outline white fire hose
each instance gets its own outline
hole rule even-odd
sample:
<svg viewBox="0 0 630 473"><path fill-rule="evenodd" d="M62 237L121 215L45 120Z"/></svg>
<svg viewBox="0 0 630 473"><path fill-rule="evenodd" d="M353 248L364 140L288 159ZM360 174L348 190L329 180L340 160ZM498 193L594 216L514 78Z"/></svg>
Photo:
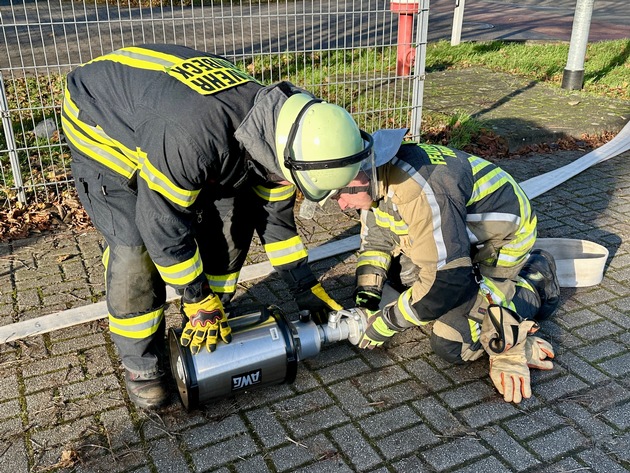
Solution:
<svg viewBox="0 0 630 473"><path fill-rule="evenodd" d="M555 257L558 268L558 275L561 287L579 287L595 285L601 281L605 264L608 256L608 250L602 246L589 241L581 240L539 238L536 246L547 250ZM616 137L601 147L590 152L574 162L560 168L525 181L520 185L531 200L555 187L595 164L608 160L630 149L630 123L628 123ZM6 343L31 336L39 335L71 326L96 320L107 317L106 302L102 302L79 307L0 327L0 343ZM360 244L360 237L357 235L322 245L309 251L309 262L316 261L358 249ZM244 267L238 282L244 282L269 275L274 271L269 261ZM167 301L177 300L178 296L172 288L167 287Z"/></svg>

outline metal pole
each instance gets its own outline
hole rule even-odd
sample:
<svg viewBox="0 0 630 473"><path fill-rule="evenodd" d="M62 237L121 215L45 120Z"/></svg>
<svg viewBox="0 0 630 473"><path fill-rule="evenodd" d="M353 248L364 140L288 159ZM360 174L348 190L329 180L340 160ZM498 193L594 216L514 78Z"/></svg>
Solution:
<svg viewBox="0 0 630 473"><path fill-rule="evenodd" d="M454 46L459 45L461 41L461 37L463 22L464 10L465 4L465 0L456 0L456 5L454 11L453 25L452 30L451 41L451 45Z"/></svg>
<svg viewBox="0 0 630 473"><path fill-rule="evenodd" d="M579 90L583 88L584 72L584 64L592 15L594 0L577 0L571 39L566 68L564 70L561 88L565 89L574 90Z"/></svg>
<svg viewBox="0 0 630 473"><path fill-rule="evenodd" d="M16 144L12 123L11 121L9 107L2 74L0 70L0 113L8 151L14 183L14 187L17 191L18 201L23 204L26 204L26 196L24 190Z"/></svg>
<svg viewBox="0 0 630 473"><path fill-rule="evenodd" d="M426 52L428 33L429 11L430 0L421 0L420 5L420 10L417 16L416 48L413 81L411 120L411 134L414 139L419 139L420 135L424 88L426 59Z"/></svg>

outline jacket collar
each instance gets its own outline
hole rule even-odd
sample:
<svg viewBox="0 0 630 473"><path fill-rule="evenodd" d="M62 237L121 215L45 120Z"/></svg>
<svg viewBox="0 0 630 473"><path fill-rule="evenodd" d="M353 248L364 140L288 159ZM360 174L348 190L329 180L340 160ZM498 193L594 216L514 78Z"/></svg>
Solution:
<svg viewBox="0 0 630 473"><path fill-rule="evenodd" d="M309 93L285 81L261 89L254 98L254 105L235 132L234 136L255 162L263 166L269 173L284 179L284 175L280 167L280 163L276 156L275 135L277 120L282 107L290 95L297 93Z"/></svg>

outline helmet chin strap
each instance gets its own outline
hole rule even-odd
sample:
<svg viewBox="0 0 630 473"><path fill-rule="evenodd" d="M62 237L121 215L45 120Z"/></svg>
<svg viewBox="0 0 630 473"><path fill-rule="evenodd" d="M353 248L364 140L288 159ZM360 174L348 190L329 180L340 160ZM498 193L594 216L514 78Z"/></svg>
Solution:
<svg viewBox="0 0 630 473"><path fill-rule="evenodd" d="M373 198L372 192L372 186L368 184L368 185L351 186L347 186L339 189L333 192L330 198L334 198L342 194L356 194L366 192Z"/></svg>

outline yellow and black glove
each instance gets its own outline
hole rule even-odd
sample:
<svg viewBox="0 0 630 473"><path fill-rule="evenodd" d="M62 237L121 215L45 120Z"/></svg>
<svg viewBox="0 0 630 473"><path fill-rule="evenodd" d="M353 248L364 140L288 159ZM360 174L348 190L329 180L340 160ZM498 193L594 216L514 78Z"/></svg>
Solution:
<svg viewBox="0 0 630 473"><path fill-rule="evenodd" d="M344 308L330 297L319 282L312 287L295 294L295 299L300 311L308 310L311 314L311 318L317 325L322 325L328 323L328 312L341 310Z"/></svg>
<svg viewBox="0 0 630 473"><path fill-rule="evenodd" d="M198 353L204 345L211 352L215 351L217 344L219 335L225 344L230 343L232 339L231 332L222 304L219 298L216 294L211 293L202 300L198 302L182 302L182 309L188 320L183 330L180 340L182 346L186 346L190 345L190 349L193 355Z"/></svg>
<svg viewBox="0 0 630 473"><path fill-rule="evenodd" d="M363 308L367 318L366 330L360 339L358 345L361 348L371 350L382 345L398 332L404 331L407 327L401 327L392 320L391 314L392 306L388 306L381 310L373 311Z"/></svg>

